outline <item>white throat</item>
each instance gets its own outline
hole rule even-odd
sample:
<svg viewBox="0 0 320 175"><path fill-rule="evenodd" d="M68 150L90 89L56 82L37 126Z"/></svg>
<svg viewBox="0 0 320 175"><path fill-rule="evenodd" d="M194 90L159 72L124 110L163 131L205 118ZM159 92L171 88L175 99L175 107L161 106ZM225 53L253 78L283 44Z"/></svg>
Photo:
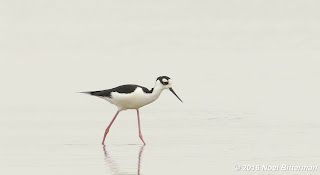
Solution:
<svg viewBox="0 0 320 175"><path fill-rule="evenodd" d="M163 90L165 89L161 84L161 83L157 81L155 85L151 94L151 97L153 101L157 99L160 95Z"/></svg>

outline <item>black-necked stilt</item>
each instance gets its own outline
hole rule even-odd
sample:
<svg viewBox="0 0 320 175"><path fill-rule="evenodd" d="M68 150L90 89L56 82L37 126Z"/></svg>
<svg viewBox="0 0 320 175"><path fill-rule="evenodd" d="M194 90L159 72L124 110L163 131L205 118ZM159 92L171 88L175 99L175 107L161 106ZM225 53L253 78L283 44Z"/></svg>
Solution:
<svg viewBox="0 0 320 175"><path fill-rule="evenodd" d="M118 107L118 111L116 113L114 117L106 129L104 135L102 143L103 145L108 132L110 128L120 111L130 109L136 109L138 118L139 136L143 143L145 144L141 131L140 125L139 108L140 108L155 101L159 97L161 93L164 89L169 89L182 103L182 101L174 91L172 88L172 81L169 77L165 76L161 76L157 78L154 88L150 90L145 87L131 84L119 86L114 88L105 90L97 91L81 92L102 98L115 105Z"/></svg>

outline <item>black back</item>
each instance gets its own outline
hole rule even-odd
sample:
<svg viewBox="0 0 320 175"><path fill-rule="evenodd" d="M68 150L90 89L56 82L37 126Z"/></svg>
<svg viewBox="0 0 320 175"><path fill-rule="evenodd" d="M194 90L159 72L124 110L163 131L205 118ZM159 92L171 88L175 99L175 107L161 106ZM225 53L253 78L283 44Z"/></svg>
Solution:
<svg viewBox="0 0 320 175"><path fill-rule="evenodd" d="M138 86L139 87L142 88L143 92L148 93L152 93L153 89L150 90L145 87L137 85L129 84L127 85L123 85L110 89L98 91L87 92L90 94L96 96L104 97L108 97L111 98L111 93L114 92L123 93L128 94L134 92Z"/></svg>

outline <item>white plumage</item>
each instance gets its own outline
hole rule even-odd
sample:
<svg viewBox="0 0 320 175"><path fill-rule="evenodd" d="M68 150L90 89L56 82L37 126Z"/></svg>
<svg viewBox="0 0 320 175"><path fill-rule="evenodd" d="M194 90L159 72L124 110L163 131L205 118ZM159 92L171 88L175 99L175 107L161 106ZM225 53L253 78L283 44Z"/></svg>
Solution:
<svg viewBox="0 0 320 175"><path fill-rule="evenodd" d="M124 85L114 88L100 91L96 91L84 92L85 93L102 98L115 105L118 107L118 111L109 125L106 129L102 143L104 145L105 138L112 124L116 118L120 111L130 109L136 109L138 118L139 134L141 140L145 145L142 135L140 125L139 108L151 103L158 99L160 95L163 90L168 89L182 102L182 101L172 89L172 80L166 76L162 76L157 78L155 86L150 90L142 86L136 85Z"/></svg>

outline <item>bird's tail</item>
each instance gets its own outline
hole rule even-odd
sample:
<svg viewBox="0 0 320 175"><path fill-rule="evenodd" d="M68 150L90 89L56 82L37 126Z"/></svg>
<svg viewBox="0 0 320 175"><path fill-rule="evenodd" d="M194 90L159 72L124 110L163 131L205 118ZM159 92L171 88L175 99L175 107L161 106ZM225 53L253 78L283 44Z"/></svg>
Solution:
<svg viewBox="0 0 320 175"><path fill-rule="evenodd" d="M77 93L82 93L90 95L92 95L92 91L87 91L89 92L79 92Z"/></svg>

